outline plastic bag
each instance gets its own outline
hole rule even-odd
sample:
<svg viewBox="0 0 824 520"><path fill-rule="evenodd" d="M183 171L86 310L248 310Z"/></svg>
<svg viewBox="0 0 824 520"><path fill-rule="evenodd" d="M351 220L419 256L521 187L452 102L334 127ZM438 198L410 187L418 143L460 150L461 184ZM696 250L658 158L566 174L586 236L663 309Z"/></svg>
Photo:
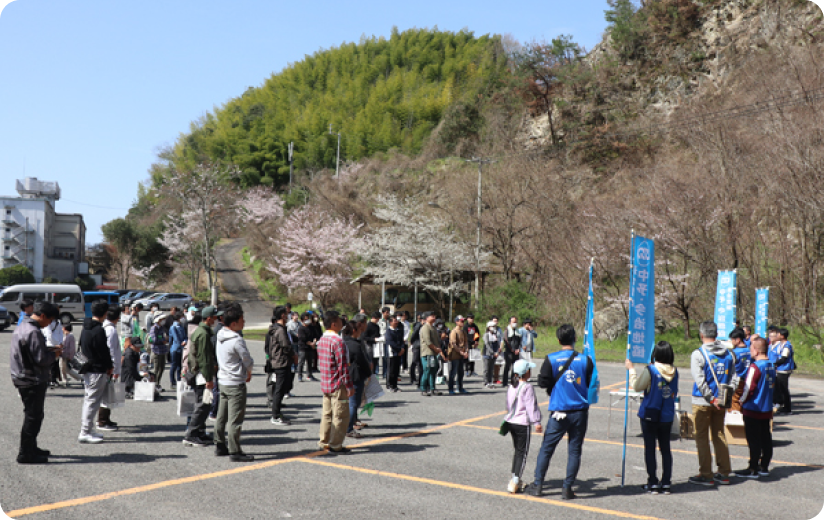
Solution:
<svg viewBox="0 0 824 520"><path fill-rule="evenodd" d="M186 417L190 415L194 412L197 402L196 393L187 385L185 385L182 381L178 383L177 402L177 414L181 417Z"/></svg>
<svg viewBox="0 0 824 520"><path fill-rule="evenodd" d="M115 380L110 380L108 384L107 408L115 408L125 406L125 383Z"/></svg>

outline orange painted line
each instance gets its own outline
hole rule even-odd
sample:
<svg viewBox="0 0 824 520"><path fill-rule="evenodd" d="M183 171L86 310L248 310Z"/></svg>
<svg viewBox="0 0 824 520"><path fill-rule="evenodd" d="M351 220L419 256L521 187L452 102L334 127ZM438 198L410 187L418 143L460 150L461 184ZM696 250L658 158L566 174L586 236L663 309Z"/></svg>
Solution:
<svg viewBox="0 0 824 520"><path fill-rule="evenodd" d="M396 473L339 464L315 459L297 459L302 462L367 474L392 478L478 493L551 505L612 516L642 520L661 520L656 517L647 516L567 502L543 498L522 494L511 494L507 492L493 490L449 482Z"/></svg>
<svg viewBox="0 0 824 520"><path fill-rule="evenodd" d="M606 386L599 388L602 390L608 390L612 389L617 388L620 386L626 386L626 381L622 381L617 383L616 383Z"/></svg>
<svg viewBox="0 0 824 520"><path fill-rule="evenodd" d="M135 487L107 493L25 508L6 512L9 517L15 518L27 515L82 505L106 500L118 497L141 493L172 486L190 483L267 468L295 460L294 456L293 458L265 462L231 469L227 470L164 481L148 485ZM319 454L324 452L316 452Z"/></svg>
<svg viewBox="0 0 824 520"><path fill-rule="evenodd" d="M804 429L813 430L824 431L824 428L797 425L789 423L774 423L775 426L780 426L785 428L794 429L798 428L799 429Z"/></svg>

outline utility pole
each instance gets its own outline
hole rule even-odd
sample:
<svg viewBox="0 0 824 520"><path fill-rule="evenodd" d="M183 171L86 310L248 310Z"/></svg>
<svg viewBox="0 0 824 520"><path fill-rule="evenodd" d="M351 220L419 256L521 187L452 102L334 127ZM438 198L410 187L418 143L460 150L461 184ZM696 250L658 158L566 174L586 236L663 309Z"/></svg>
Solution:
<svg viewBox="0 0 824 520"><path fill-rule="evenodd" d="M288 157L290 170L289 171L289 194L293 193L292 192L293 172L293 151L294 143L290 141L288 148Z"/></svg>
<svg viewBox="0 0 824 520"><path fill-rule="evenodd" d="M336 175L338 182L339 187L340 185L339 167L340 155L340 150L341 134L339 131L337 134L337 145L336 168ZM333 136L332 127L332 122L329 125L329 134Z"/></svg>
<svg viewBox="0 0 824 520"><path fill-rule="evenodd" d="M476 162L478 165L478 180L477 195L476 246L475 252L476 260L476 264L474 288L474 307L477 312L479 305L479 289L480 267L481 228L482 196L482 164L492 164L492 160L476 157L465 162Z"/></svg>

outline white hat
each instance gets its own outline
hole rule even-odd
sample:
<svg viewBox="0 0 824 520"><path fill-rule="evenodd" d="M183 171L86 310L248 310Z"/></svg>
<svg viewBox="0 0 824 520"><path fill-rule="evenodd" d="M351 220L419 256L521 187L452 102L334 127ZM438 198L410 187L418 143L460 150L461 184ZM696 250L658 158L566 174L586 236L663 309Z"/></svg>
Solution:
<svg viewBox="0 0 824 520"><path fill-rule="evenodd" d="M168 315L163 313L155 313L155 314L153 322L156 323L160 322L164 320L168 317Z"/></svg>
<svg viewBox="0 0 824 520"><path fill-rule="evenodd" d="M515 362L513 366L513 372L518 375L522 376L531 369L536 367L536 364L522 359Z"/></svg>
<svg viewBox="0 0 824 520"><path fill-rule="evenodd" d="M489 321L488 323L487 321L486 328L497 326L496 325L493 321Z"/></svg>

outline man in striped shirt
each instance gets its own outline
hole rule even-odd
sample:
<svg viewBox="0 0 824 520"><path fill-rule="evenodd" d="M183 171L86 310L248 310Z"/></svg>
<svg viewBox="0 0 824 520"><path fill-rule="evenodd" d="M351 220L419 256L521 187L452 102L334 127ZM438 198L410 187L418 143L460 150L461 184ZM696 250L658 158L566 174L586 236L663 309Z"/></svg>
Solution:
<svg viewBox="0 0 824 520"><path fill-rule="evenodd" d="M349 375L349 367L348 354L343 340L339 334L343 327L343 323L337 311L326 311L323 321L326 330L321 339L317 342L318 364L321 377L321 390L323 394L323 403L319 445L321 449L328 450L337 453L346 453L351 451L343 446L349 419L349 397L354 396L354 386Z"/></svg>

